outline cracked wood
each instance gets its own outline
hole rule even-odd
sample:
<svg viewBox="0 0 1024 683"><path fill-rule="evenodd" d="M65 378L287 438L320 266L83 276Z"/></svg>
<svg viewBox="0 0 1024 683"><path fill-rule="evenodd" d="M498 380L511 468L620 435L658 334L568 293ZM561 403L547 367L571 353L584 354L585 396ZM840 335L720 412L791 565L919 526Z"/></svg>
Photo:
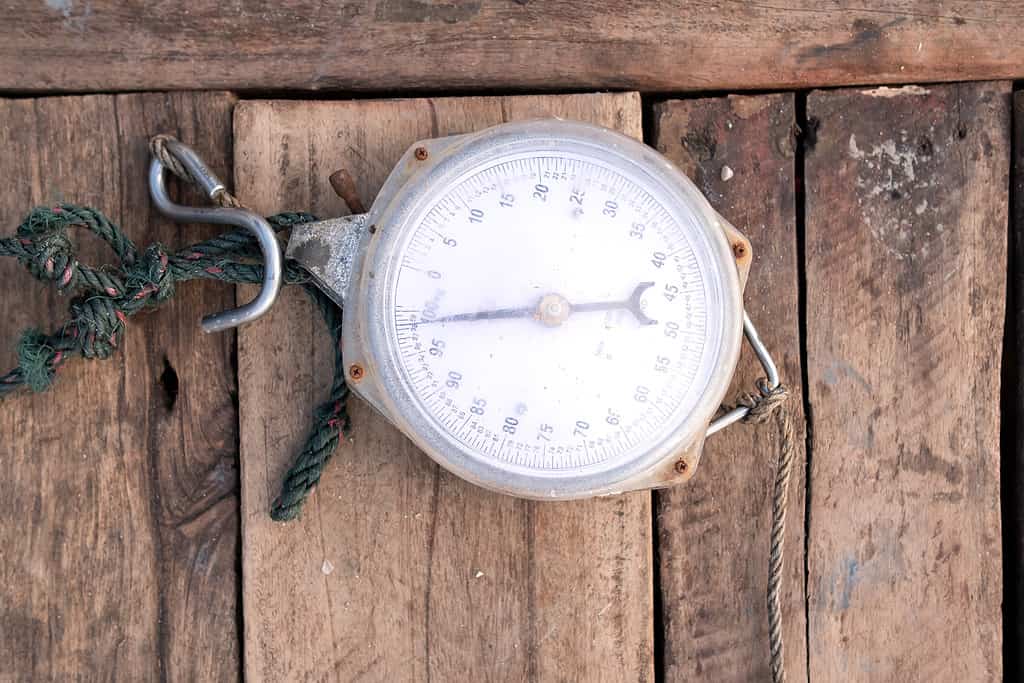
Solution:
<svg viewBox="0 0 1024 683"><path fill-rule="evenodd" d="M233 403L232 336L202 334L196 326L200 311L233 306L233 291L212 282L183 286L158 314L133 318L121 350L106 362L76 359L63 366L50 393L10 396L0 411L0 573L0 680L96 679L154 680L235 679L240 667L236 614L238 537L236 447L237 413ZM168 131L192 142L220 173L229 167L232 96L218 93L6 100L0 103L0 175L9 181L0 186L0 221L12 231L32 205L70 202L95 206L123 226L136 244L185 244L216 233L219 227L179 226L153 214L147 191L148 136ZM17 264L6 258L0 265L0 360L5 368L15 364L13 349L19 330L32 324L48 329L66 318L68 302L34 280ZM96 239L75 234L81 260L96 263L111 259Z"/></svg>

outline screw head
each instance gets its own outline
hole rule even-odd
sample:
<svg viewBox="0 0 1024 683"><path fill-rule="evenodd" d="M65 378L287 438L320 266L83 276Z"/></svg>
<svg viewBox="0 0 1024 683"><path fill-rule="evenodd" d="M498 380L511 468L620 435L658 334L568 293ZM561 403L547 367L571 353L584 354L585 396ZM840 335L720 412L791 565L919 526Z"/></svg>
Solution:
<svg viewBox="0 0 1024 683"><path fill-rule="evenodd" d="M428 159L428 150L424 147L417 147L414 152L415 159L422 161Z"/></svg>
<svg viewBox="0 0 1024 683"><path fill-rule="evenodd" d="M353 382L358 383L363 378L365 373L364 369L361 365L357 363L353 363L349 368L349 379Z"/></svg>

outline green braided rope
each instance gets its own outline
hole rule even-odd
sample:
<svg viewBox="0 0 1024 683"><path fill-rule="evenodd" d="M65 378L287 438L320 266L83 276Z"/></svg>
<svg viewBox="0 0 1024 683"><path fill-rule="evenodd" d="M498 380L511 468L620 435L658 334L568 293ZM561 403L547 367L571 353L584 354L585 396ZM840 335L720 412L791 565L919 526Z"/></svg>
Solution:
<svg viewBox="0 0 1024 683"><path fill-rule="evenodd" d="M141 253L120 228L101 213L89 208L63 204L53 207L37 207L30 212L12 237L0 238L0 255L16 258L36 279L53 284L59 293L71 293L70 319L49 335L33 328L24 331L17 345L18 366L0 377L0 399L25 386L36 392L49 390L60 367L71 357L78 355L90 359L108 359L120 344L129 317L144 309L155 307L172 296L176 283L202 278L232 283L261 283L263 270L257 241L245 231L238 229L170 254L157 243ZM285 262L284 283L302 286L319 308L334 340L335 370L329 399L316 410L312 431L286 475L279 498L273 504L270 515L279 522L296 518L305 499L318 482L324 468L350 424L346 409L348 394L341 357L341 310L312 283L306 273L294 263ZM69 229L82 227L102 239L118 257L118 267L94 268L77 261ZM317 219L308 213L281 213L267 219L276 232Z"/></svg>
<svg viewBox="0 0 1024 683"><path fill-rule="evenodd" d="M307 283L305 289L320 310L333 340L335 370L328 400L316 409L314 417L314 428L309 435L301 451L295 458L284 479L279 497L273 502L270 514L277 521L292 520L298 515L307 496L319 481L324 467L336 449L339 441L339 431L348 434L351 422L345 408L349 392L344 376L341 352L341 334L342 310L317 287Z"/></svg>

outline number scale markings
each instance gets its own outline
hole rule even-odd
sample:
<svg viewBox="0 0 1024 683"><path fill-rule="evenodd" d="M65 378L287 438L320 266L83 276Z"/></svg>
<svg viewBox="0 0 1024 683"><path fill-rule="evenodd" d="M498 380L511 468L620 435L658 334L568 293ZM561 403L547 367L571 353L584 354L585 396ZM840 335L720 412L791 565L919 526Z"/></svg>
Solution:
<svg viewBox="0 0 1024 683"><path fill-rule="evenodd" d="M531 157L497 160L468 173L422 213L399 259L391 316L402 372L422 408L448 436L469 452L532 471L555 471L607 465L642 453L658 435L680 419L679 408L690 396L708 335L705 280L686 231L644 183L589 159L538 153ZM641 306L655 324L640 324L639 317L611 306L626 300L640 281L655 283L642 294ZM552 321L537 302L552 297L560 314ZM461 315L461 321L438 320Z"/></svg>

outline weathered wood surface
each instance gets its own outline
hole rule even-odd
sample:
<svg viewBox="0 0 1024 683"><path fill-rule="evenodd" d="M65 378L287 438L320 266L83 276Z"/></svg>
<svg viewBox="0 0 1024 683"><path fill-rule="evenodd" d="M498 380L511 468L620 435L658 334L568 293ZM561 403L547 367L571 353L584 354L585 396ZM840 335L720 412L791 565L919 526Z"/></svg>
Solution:
<svg viewBox="0 0 1024 683"><path fill-rule="evenodd" d="M327 394L332 356L326 332L299 292L287 292L269 316L239 332L242 468L245 669L248 680L312 679L349 680L652 680L653 638L650 493L639 493L604 500L538 504L486 492L444 472L363 403L353 399L354 443L342 445L298 521L287 524L272 523L266 512L308 427L312 408ZM299 207L327 216L346 212L329 187L328 176L340 166L352 171L363 199L369 201L403 151L416 140L478 129L508 120L553 115L596 122L641 137L640 98L635 94L595 95L334 102L244 102L237 107L235 124L236 184L240 198L262 212Z"/></svg>
<svg viewBox="0 0 1024 683"><path fill-rule="evenodd" d="M772 3L641 0L614 2L532 2L528 0L383 0L337 3L294 0L227 4L210 0L182 3L126 3L115 0L8 2L0 10L0 89L20 92L208 88L222 89L371 91L511 88L542 90L613 88L659 91L791 88L828 85L1018 78L1024 76L1024 6L1021 2L894 0L855 3L844 0L778 0Z"/></svg>
<svg viewBox="0 0 1024 683"><path fill-rule="evenodd" d="M745 294L747 308L793 394L788 405L796 421L798 450L790 492L783 602L787 669L791 681L806 679L804 572L804 475L796 208L794 196L797 145L793 94L669 101L654 107L654 145L690 176L719 212L752 241L754 261ZM772 492L779 447L771 425L759 428L735 426L709 438L697 473L686 486L656 492L659 571L664 637L664 673L666 681L741 681L770 679L765 595ZM764 374L753 353L746 347L732 387L732 395L753 390L753 381Z"/></svg>
<svg viewBox="0 0 1024 683"><path fill-rule="evenodd" d="M195 283L179 287L175 299L155 314L132 318L121 352L108 362L69 361L50 394L14 394L0 406L0 680L232 680L239 675L239 636L236 618L238 530L236 450L237 421L231 335L203 336L196 327L199 312L232 305L235 293L228 287ZM33 205L67 201L98 207L126 228L137 244L184 244L217 229L177 226L154 215L146 192L147 138L158 131L175 133L195 143L217 170L229 168L232 98L226 94L175 94L0 100L0 224L8 235ZM5 258L0 267L0 362L5 370L16 362L12 350L22 327L54 327L66 318L68 302L35 281L18 265ZM95 238L81 237L80 258L111 260Z"/></svg>
<svg viewBox="0 0 1024 683"><path fill-rule="evenodd" d="M808 117L817 122L817 141L806 158L807 357L812 425L810 472L808 599L810 680L996 681L1002 679L999 388L1004 308L1010 130L1009 82L901 89L812 93L807 104Z"/></svg>

